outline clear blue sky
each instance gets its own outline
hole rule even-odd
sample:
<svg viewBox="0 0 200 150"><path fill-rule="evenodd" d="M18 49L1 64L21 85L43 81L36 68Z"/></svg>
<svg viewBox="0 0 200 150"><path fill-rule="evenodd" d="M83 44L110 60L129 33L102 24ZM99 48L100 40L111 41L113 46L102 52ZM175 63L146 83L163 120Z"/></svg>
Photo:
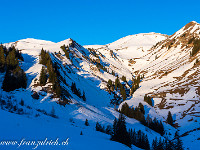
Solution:
<svg viewBox="0 0 200 150"><path fill-rule="evenodd" d="M6 43L7 42L11 42L26 38L33 38L53 41L56 42L71 38L83 45L92 44L106 44L128 35L140 33L155 32L171 35L187 23L194 20L200 23L200 0L169 0L165 1L155 0L84 0L1 0L0 3L0 42Z"/></svg>

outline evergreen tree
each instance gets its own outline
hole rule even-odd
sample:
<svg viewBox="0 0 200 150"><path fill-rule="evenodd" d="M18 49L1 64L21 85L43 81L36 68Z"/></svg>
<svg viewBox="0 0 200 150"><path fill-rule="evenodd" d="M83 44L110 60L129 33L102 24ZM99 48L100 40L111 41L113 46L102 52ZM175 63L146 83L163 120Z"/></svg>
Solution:
<svg viewBox="0 0 200 150"><path fill-rule="evenodd" d="M164 147L163 142L161 138L162 137L160 137L157 147L158 150L164 150L164 149L163 145Z"/></svg>
<svg viewBox="0 0 200 150"><path fill-rule="evenodd" d="M22 106L24 106L24 100L22 98L19 104Z"/></svg>
<svg viewBox="0 0 200 150"><path fill-rule="evenodd" d="M46 85L47 79L46 71L44 66L42 66L41 73L40 72L40 77L39 82L40 80L40 85L42 86Z"/></svg>
<svg viewBox="0 0 200 150"><path fill-rule="evenodd" d="M111 136L111 140L119 142L124 144L130 147L131 147L131 141L129 133L127 132L125 118L122 114L120 114L118 120L116 119L114 120L113 127L113 134Z"/></svg>
<svg viewBox="0 0 200 150"><path fill-rule="evenodd" d="M96 125L95 129L96 127L96 131L104 132L103 129L103 128L99 122L97 122Z"/></svg>
<svg viewBox="0 0 200 150"><path fill-rule="evenodd" d="M3 82L2 87L3 90L8 92L11 91L12 91L19 88L26 88L27 84L26 74L24 72L18 65L14 70L9 70L7 69Z"/></svg>
<svg viewBox="0 0 200 150"><path fill-rule="evenodd" d="M130 92L130 95L134 95L133 94L136 90L135 85L133 82Z"/></svg>
<svg viewBox="0 0 200 150"><path fill-rule="evenodd" d="M114 105L115 105L115 110L116 108L116 106L120 104L121 102L121 97L114 93L114 97L115 98L111 99L110 103Z"/></svg>
<svg viewBox="0 0 200 150"><path fill-rule="evenodd" d="M167 150L173 150L172 147L172 145L167 138L165 138L164 143L164 149Z"/></svg>
<svg viewBox="0 0 200 150"><path fill-rule="evenodd" d="M56 96L57 97L61 97L61 88L58 82L57 82L53 84L53 91L55 92Z"/></svg>
<svg viewBox="0 0 200 150"><path fill-rule="evenodd" d="M142 103L139 103L139 108L141 113L145 114L145 112L144 107Z"/></svg>
<svg viewBox="0 0 200 150"><path fill-rule="evenodd" d="M122 76L122 81L127 82L126 79L126 77L124 76Z"/></svg>
<svg viewBox="0 0 200 150"><path fill-rule="evenodd" d="M40 54L40 61L39 59L40 64L46 65L46 58L45 60L46 51L44 51L43 47Z"/></svg>
<svg viewBox="0 0 200 150"><path fill-rule="evenodd" d="M180 138L178 131L176 131L174 139L175 139L174 146L176 150L183 150L183 144Z"/></svg>
<svg viewBox="0 0 200 150"><path fill-rule="evenodd" d="M148 137L149 136L145 135L144 140L144 149L146 150L150 150L150 146L149 142Z"/></svg>
<svg viewBox="0 0 200 150"><path fill-rule="evenodd" d="M112 135L112 128L109 124L106 128L105 133L109 135Z"/></svg>
<svg viewBox="0 0 200 150"><path fill-rule="evenodd" d="M114 89L113 84L111 79L109 79L107 84L108 92L111 93L111 91L115 90Z"/></svg>
<svg viewBox="0 0 200 150"><path fill-rule="evenodd" d="M200 39L195 39L197 40L194 40L193 44L194 44L191 54L191 56L194 56L200 49Z"/></svg>
<svg viewBox="0 0 200 150"><path fill-rule="evenodd" d="M126 100L126 93L125 89L121 84L120 91L120 92L122 96L123 101Z"/></svg>
<svg viewBox="0 0 200 150"><path fill-rule="evenodd" d="M117 90L120 85L120 82L118 76L115 80L115 90Z"/></svg>
<svg viewBox="0 0 200 150"><path fill-rule="evenodd" d="M144 101L148 103L149 105L153 106L152 102L152 98L149 96L145 94L144 99Z"/></svg>
<svg viewBox="0 0 200 150"><path fill-rule="evenodd" d="M60 47L64 52L66 57L69 59L70 59L69 54L69 47L67 46L66 48L65 43L64 45Z"/></svg>
<svg viewBox="0 0 200 150"><path fill-rule="evenodd" d="M0 72L4 72L5 70L5 64L6 64L4 51L3 46L1 43L0 48Z"/></svg>
<svg viewBox="0 0 200 150"><path fill-rule="evenodd" d="M173 120L171 112L169 111L168 113L167 120L166 120L168 124L172 125L173 127Z"/></svg>
<svg viewBox="0 0 200 150"><path fill-rule="evenodd" d="M71 89L74 94L77 94L78 92L78 90L77 90L75 82L72 82Z"/></svg>
<svg viewBox="0 0 200 150"><path fill-rule="evenodd" d="M85 125L88 126L89 126L89 123L87 119L85 121Z"/></svg>
<svg viewBox="0 0 200 150"><path fill-rule="evenodd" d="M160 150L158 148L158 144L157 137L153 140L152 145L152 149L155 150Z"/></svg>
<svg viewBox="0 0 200 150"><path fill-rule="evenodd" d="M18 60L15 55L15 51L13 50L9 52L6 58L6 61L7 67L10 71L11 70L15 69L19 63Z"/></svg>
<svg viewBox="0 0 200 150"><path fill-rule="evenodd" d="M122 106L122 107L120 111L121 113L129 117L130 117L130 110L129 105L125 102Z"/></svg>
<svg viewBox="0 0 200 150"><path fill-rule="evenodd" d="M95 129L96 127L96 131L99 131L105 133L109 134L105 131L105 127L103 126L98 122L97 121L96 125Z"/></svg>

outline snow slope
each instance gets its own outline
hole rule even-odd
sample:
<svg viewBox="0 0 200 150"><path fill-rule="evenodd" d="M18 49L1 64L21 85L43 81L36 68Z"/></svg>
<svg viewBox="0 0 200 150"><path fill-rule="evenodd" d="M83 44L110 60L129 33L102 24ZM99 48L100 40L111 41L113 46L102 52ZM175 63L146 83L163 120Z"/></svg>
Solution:
<svg viewBox="0 0 200 150"><path fill-rule="evenodd" d="M8 47L13 45L22 52L22 56L24 57L24 62L22 62L22 67L26 72L28 80L28 85L26 90L20 89L10 92L0 91L1 100L5 101L6 103L18 108L16 112L13 108L2 107L3 110L0 110L1 119L4 123L0 125L4 131L2 134L2 139L9 139L16 140L24 138L28 140L39 140L47 138L50 139L56 139L58 136L62 141L69 137L70 141L68 147L74 150L82 148L83 149L110 149L114 147L117 149L130 149L125 146L116 142L110 142L110 136L95 131L95 125L97 121L105 125L112 125L114 118L120 114L114 110L109 101L114 97L104 90L105 85L107 80L111 78L115 79L116 78L107 71L91 69L96 66L91 61L95 56L89 51L71 39L66 40L58 43L47 41L32 39L24 39L16 42L4 44ZM50 52L52 61L58 66L60 75L64 79L61 82L61 86L71 94L69 105L64 106L57 104L58 100L57 98L52 98L52 93L47 93L43 91L41 86L36 86L36 82L39 78L40 73L42 66L39 62L39 55L42 48ZM111 58L107 58L102 54L98 54L102 56L98 58L103 65L108 68L115 69L116 73L122 76L124 72L131 78L132 76L131 71L124 66L120 61L114 61L113 57ZM127 119L127 128L136 128L136 131L141 130L148 135L150 142L156 137L160 137L160 135L154 131L147 128L134 119ZM77 88L85 91L87 101L85 102L80 98L71 92L71 87L72 82L76 83ZM63 45L69 46L73 41L74 47L70 47L71 55L70 54L71 60L67 59L60 48ZM33 92L36 92L40 95L38 100L33 99L32 96ZM88 119L90 126L86 127L84 124L85 119ZM49 146L44 149L55 149L55 147ZM2 83L4 74L1 74L2 78L1 77L0 87ZM57 118L52 118L52 110ZM12 146L8 149L16 149L16 146ZM59 149L65 149L66 147L59 146ZM82 130L83 134L83 137L79 135ZM1 147L6 149L9 147L5 146ZM20 104L23 99L24 105ZM19 108L23 112L18 112ZM21 148L27 149L27 147L25 146ZM113 62L111 65L111 59Z"/></svg>
<svg viewBox="0 0 200 150"><path fill-rule="evenodd" d="M83 47L73 40L69 39L56 43L49 41L30 39L18 40L20 41L4 44L8 47L13 45L22 52L24 59L22 66L26 73L28 78L28 86L26 90L20 89L8 93L1 90L0 97L7 102L12 101L12 103L22 109L24 115L17 115L15 111L11 114L7 108L0 109L0 114L3 123L0 126L3 129L2 138L9 139L20 139L24 137L32 139L49 137L47 138L53 138L60 137L61 139L70 138L69 149L110 149L114 147L117 149L130 149L123 145L109 140L109 136L95 131L95 124L97 121L105 125L111 125L115 117L118 117L119 113L113 109L109 102L113 97L105 89L108 80L110 79L114 81L117 74L119 77L126 76L128 81L138 74L144 74L145 76L141 83L139 88L132 97L128 97L126 101L130 106L137 106L141 102L145 107L146 116L155 117L162 121L166 130L166 135L172 140L176 129L165 123L168 111L171 111L176 124L184 142L185 148L194 149L198 149L199 141L199 112L199 93L200 86L199 75L199 64L194 65L196 59L200 59L199 53L190 58L190 52L193 47L193 43L188 44L192 37L199 38L200 26L197 22L191 22L177 32L170 36L154 33L145 33L127 36L107 45L89 45ZM42 66L39 62L39 55L42 48L50 52L53 63L57 64L60 74L62 78L61 85L71 96L69 105L64 106L57 104L58 99L51 97L53 93L47 93L43 91L41 86L35 86L35 81L39 80L39 76ZM156 137L161 137L159 134L144 126L134 119L126 118L127 127L142 131L147 134L150 142ZM78 89L85 92L87 101L85 102L80 98L71 92L71 85L74 81ZM150 106L143 100L145 93L153 97L154 107ZM64 45L69 46L70 55L70 59L67 59L64 52L59 48ZM33 91L39 92L40 97L38 100L32 98ZM90 126L87 128L84 124L85 119L89 120ZM55 115L59 118L52 118L51 113L53 108L55 111ZM4 74L0 74L0 87L2 83ZM20 107L20 102L23 98L25 105ZM100 64L102 68L100 70L96 64ZM79 136L81 131L83 131L83 136ZM8 118L14 122L15 123L11 123ZM56 147L47 147L53 149ZM91 143L91 147L87 147ZM63 149L62 145L59 149Z"/></svg>

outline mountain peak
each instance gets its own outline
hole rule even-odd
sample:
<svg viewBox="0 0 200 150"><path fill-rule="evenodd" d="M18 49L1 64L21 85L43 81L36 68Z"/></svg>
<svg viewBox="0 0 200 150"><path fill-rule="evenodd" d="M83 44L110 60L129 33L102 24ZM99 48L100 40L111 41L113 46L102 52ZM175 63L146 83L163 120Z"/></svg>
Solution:
<svg viewBox="0 0 200 150"><path fill-rule="evenodd" d="M196 21L192 21L190 22L184 26L184 30L186 30L190 27L194 27L195 25L199 25Z"/></svg>

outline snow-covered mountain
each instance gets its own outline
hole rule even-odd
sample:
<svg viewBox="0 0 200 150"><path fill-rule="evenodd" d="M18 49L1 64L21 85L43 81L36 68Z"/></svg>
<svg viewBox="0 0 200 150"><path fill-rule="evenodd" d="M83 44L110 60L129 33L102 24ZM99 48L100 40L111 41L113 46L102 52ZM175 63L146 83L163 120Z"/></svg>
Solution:
<svg viewBox="0 0 200 150"><path fill-rule="evenodd" d="M173 139L175 131L178 129L184 143L184 148L196 149L200 145L198 136L199 130L199 93L200 86L199 79L199 65L198 61L200 53L198 52L190 56L196 41L200 35L200 24L192 21L171 36L155 33L144 33L128 36L106 45L92 45L82 46L72 39L69 39L56 43L49 41L30 39L31 38L5 44L6 47L14 46L21 51L24 60L20 65L27 75L28 85L26 89L19 89L10 92L6 92L1 89L1 100L5 101L6 106L1 106L2 109L0 114L3 122L0 126L3 130L2 134L2 138L11 139L9 138L20 139L27 136L31 139L43 138L48 137L53 139L59 136L63 141L66 137L70 139L68 149L113 149L114 146L117 149L129 149L128 147L116 142L110 141L108 135L95 131L95 125L97 121L105 125L112 125L114 118L118 117L119 113L110 102L115 96L109 93L107 87L108 79L115 81L118 75L122 83L121 77L125 76L128 83L124 83L128 90L133 78L139 75L144 75L139 88L134 92L133 96L128 95L125 102L134 107L141 103L145 106L145 116L155 117L163 122L166 133L162 136L156 132L145 126L135 119L129 118L126 119L127 127L142 131L148 136L150 143L157 137ZM53 65L56 66L59 73L59 82L68 104L55 97L53 92L49 92L49 88L51 84L48 80L45 86L38 85L40 74L43 65L39 64L39 60L41 49L49 51ZM177 127L177 129L165 123L167 117L168 111L171 111ZM80 91L85 93L86 101L72 92L71 86L73 82ZM154 106L152 107L144 101L144 94L150 95L153 99ZM5 107L11 103L24 113L20 117L18 111ZM64 44L67 49L70 57L66 57L66 53L61 48ZM5 73L0 73L0 87L2 84ZM40 96L37 100L32 97L33 93L37 93ZM83 122L88 118L90 126L85 126ZM8 118L14 120L14 123L8 122ZM17 134L13 135L13 130L17 130ZM21 106L21 100L25 102ZM79 135L82 130L83 135ZM77 142L82 147L77 146ZM66 148L61 146L59 149ZM52 118L52 112L55 117ZM94 144L89 146L90 142ZM49 148L55 149L54 146ZM119 107L120 109L124 101Z"/></svg>

